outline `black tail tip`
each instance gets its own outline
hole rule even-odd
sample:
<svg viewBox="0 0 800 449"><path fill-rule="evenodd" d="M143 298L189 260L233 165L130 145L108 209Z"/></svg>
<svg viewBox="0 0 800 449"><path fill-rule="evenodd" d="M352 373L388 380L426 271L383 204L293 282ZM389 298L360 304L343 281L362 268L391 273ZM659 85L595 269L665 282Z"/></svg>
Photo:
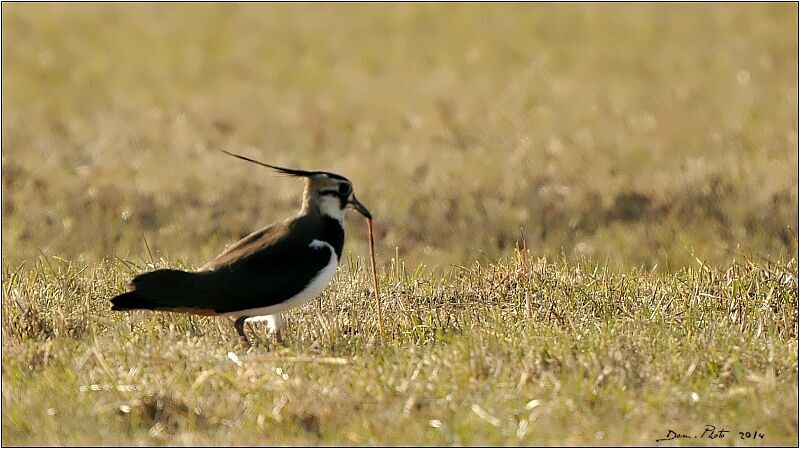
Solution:
<svg viewBox="0 0 800 449"><path fill-rule="evenodd" d="M112 305L111 310L114 311L121 311L141 309L151 309L154 305L144 300L134 291L116 296L110 300Z"/></svg>

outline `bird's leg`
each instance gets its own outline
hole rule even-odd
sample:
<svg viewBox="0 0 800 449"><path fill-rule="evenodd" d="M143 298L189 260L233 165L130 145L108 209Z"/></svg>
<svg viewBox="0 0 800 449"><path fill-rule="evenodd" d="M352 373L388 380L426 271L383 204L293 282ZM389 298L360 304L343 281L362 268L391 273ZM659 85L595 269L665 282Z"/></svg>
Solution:
<svg viewBox="0 0 800 449"><path fill-rule="evenodd" d="M245 321L248 317L243 316L236 319L234 323L234 326L239 337L241 342L245 349L250 349L251 345L245 333L244 327Z"/></svg>

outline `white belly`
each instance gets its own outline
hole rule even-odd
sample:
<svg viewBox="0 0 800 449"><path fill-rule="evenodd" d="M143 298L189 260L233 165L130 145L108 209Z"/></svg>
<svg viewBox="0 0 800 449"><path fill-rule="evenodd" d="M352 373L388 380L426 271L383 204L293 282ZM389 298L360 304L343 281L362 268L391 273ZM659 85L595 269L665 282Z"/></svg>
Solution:
<svg viewBox="0 0 800 449"><path fill-rule="evenodd" d="M276 314L303 305L318 296L326 287L336 272L338 264L338 260L334 248L326 242L322 242L318 240L314 240L309 246L316 249L327 247L330 251L331 256L327 265L321 269L306 287L294 296L286 300L279 304L263 307L231 312L228 316L235 317L239 317L244 316L251 317Z"/></svg>

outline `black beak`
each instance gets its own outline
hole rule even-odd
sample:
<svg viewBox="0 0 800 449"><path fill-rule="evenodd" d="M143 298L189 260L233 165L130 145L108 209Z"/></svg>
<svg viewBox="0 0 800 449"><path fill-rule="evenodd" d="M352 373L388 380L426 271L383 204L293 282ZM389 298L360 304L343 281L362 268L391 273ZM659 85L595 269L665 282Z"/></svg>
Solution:
<svg viewBox="0 0 800 449"><path fill-rule="evenodd" d="M363 204L358 201L354 195L350 201L349 200L349 205L353 206L353 208L361 214L368 219L372 219L372 217L370 213Z"/></svg>

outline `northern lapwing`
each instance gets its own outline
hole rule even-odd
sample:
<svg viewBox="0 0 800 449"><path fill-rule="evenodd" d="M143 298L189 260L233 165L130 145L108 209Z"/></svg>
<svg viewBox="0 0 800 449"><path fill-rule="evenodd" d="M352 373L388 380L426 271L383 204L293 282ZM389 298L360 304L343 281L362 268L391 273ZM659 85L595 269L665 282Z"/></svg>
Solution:
<svg viewBox="0 0 800 449"><path fill-rule="evenodd" d="M329 283L336 271L341 258L345 235L344 218L346 209L350 206L370 220L372 214L356 199L351 181L342 176L328 172L291 169L271 165L225 151L229 155L270 168L278 172L306 179L301 209L295 216L252 233L229 247L197 271L191 272L172 269L162 269L139 275L131 283L132 291L111 298L112 310L121 311L140 309L187 313L210 316L227 316L235 319L234 326L244 346L250 347L244 328L245 319L266 316L272 324L277 341L281 341L281 312L304 304L319 295Z"/></svg>

